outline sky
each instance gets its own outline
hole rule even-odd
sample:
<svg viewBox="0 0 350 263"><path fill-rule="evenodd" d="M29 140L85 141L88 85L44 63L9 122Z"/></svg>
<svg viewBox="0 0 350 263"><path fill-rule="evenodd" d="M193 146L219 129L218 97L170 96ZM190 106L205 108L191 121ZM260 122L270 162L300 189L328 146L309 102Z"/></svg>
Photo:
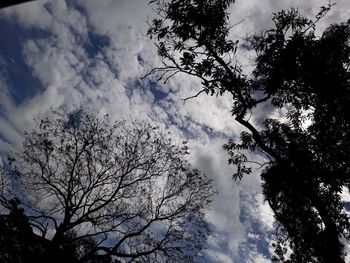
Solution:
<svg viewBox="0 0 350 263"><path fill-rule="evenodd" d="M233 167L227 165L227 155L221 147L228 138L238 136L242 129L230 114L232 100L228 96L212 97L205 95L184 102L184 98L196 94L200 88L200 81L184 75L177 75L166 83L156 82L156 76L140 79L159 63L154 43L146 37L147 23L155 14L145 0L77 0L73 1L55 0L45 0L32 2L0 10L0 156L4 155L22 143L24 131L34 128L33 118L53 109L60 108L67 112L82 105L92 108L101 116L108 112L113 120L125 119L146 120L170 131L175 136L189 140L190 151L189 159L192 165L201 170L214 180L214 184L219 192L206 216L212 229L204 251L205 262L246 262L271 263L269 242L273 236L275 224L272 212L263 198L258 169L241 181L232 181ZM272 26L271 17L273 12L292 7L298 8L302 14L312 17L318 12L318 7L326 5L328 1L314 0L238 0L229 8L231 25L241 22L231 30L230 38L241 39L252 33L268 29ZM319 32L331 23L346 21L350 16L350 1L339 0L326 17L319 22ZM238 59L248 73L253 65L253 54L246 50L241 50ZM260 156L250 156L258 161Z"/></svg>

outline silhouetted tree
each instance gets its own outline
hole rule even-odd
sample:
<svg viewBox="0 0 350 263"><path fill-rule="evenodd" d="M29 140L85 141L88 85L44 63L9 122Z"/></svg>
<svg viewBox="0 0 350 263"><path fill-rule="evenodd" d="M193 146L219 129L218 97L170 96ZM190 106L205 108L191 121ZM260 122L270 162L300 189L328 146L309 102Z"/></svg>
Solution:
<svg viewBox="0 0 350 263"><path fill-rule="evenodd" d="M11 263L48 262L59 263L61 262L78 263L81 256L84 252L88 252L96 246L96 242L91 238L75 239L78 235L73 231L66 233L64 237L65 241L61 246L53 248L49 240L45 239L45 237L38 235L33 232L31 220L24 213L24 209L20 207L20 200L16 198L1 203L10 213L0 215L0 259L2 263ZM112 262L110 257L107 257L102 260L96 259L89 260L89 263L107 263Z"/></svg>
<svg viewBox="0 0 350 263"><path fill-rule="evenodd" d="M43 252L43 248L40 243L35 241L35 236L29 223L28 218L24 214L24 210L19 207L19 200L15 199L10 199L6 205L10 212L9 214L0 216L0 261L6 263L23 263L32 261L33 262L38 262Z"/></svg>
<svg viewBox="0 0 350 263"><path fill-rule="evenodd" d="M110 122L108 117L100 119L79 109L68 116L60 112L56 112L41 120L37 128L25 135L23 150L11 160L11 171L6 174L11 177L11 188L6 194L13 193L21 200L21 205L25 210L31 226L41 233L42 237L50 240L45 249L43 257L46 262L58 261L64 262L69 255L81 262L108 262L112 259L121 262L192 262L202 247L208 233L208 227L204 219L204 209L211 201L214 193L211 181L197 170L191 168L185 157L188 150L185 142L179 144L175 143L156 128L145 123Z"/></svg>
<svg viewBox="0 0 350 263"><path fill-rule="evenodd" d="M263 182L263 192L277 219L282 225L279 229L275 244L275 259L284 262L344 262L344 246L341 240L349 241L349 218L344 210L340 194L345 187L349 188L350 140L349 123L350 91L350 21L328 27L319 38L315 33L316 22L324 16L333 4L323 7L314 20L303 17L295 9L283 10L273 15L275 27L261 34L248 37L244 46L256 51L256 62L254 71L249 77L242 73L242 69L235 57L240 42L228 39L230 29L227 10L233 0L175 0L168 2L156 0L152 1L159 16L150 25L148 32L149 36L157 39L158 54L162 60L163 66L152 70L149 74L158 74L159 78L166 81L175 74L184 73L201 79L203 86L194 98L203 92L212 95L232 94L232 114L238 122L247 129L241 133L240 139L232 138L224 147L230 156L229 163L236 165L235 179L241 179L243 175L251 173L250 161L242 151L249 150L266 155L267 162L261 165L264 169L261 174ZM270 119L267 114L261 123L253 124L247 115L267 105L273 109L282 109L283 115L276 119ZM286 257L289 248L292 252L290 256Z"/></svg>

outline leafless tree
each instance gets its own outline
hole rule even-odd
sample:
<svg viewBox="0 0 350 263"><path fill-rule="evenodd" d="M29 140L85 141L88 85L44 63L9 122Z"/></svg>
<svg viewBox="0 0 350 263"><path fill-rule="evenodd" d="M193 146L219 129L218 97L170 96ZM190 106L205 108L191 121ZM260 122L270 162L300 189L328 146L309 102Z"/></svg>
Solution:
<svg viewBox="0 0 350 263"><path fill-rule="evenodd" d="M16 155L12 164L12 177L15 170L18 180L13 185L13 191L17 193L33 227L40 231L43 237L50 240L51 249L59 248L74 243L77 248L78 258L82 263L96 259L113 258L121 262L192 262L205 241L208 231L208 227L204 219L204 210L211 201L214 193L211 180L197 170L191 168L186 158L188 151L187 142L175 143L157 128L143 122L132 123L124 121L111 123L107 115L101 119L86 111L78 110L68 115L56 111L41 120L36 129L26 134L22 152Z"/></svg>

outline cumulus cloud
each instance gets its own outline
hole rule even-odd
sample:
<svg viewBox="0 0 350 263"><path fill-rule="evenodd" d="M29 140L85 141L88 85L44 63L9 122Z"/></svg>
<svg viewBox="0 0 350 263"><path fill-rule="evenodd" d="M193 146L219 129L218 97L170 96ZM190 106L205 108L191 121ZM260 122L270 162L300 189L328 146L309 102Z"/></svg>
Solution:
<svg viewBox="0 0 350 263"><path fill-rule="evenodd" d="M52 108L62 108L68 110L80 105L85 105L98 110L100 114L110 113L112 119L128 118L149 120L164 128L168 128L174 135L188 139L191 152L190 160L193 165L212 177L219 192L207 216L214 232L208 239L207 257L214 262L270 262L268 250L269 241L274 222L272 212L264 201L260 190L259 170L247 177L241 182L235 182L231 178L234 168L227 165L227 157L221 146L226 142L227 138L237 136L243 128L236 124L230 114L231 100L229 96L215 97L203 96L184 102L184 99L197 93L200 88L200 81L179 74L165 84L155 84L153 79L139 79L153 67L159 63L153 43L144 35L147 29L146 20L154 16L146 1L134 0L75 1L51 0L33 2L1 10L0 17L26 31L28 36L22 38L20 53L34 77L40 80L45 89L19 105L13 103L9 90L15 87L9 87L5 78L0 77L1 106L0 131L0 148L2 153L9 151L12 146L20 144L24 130L29 130L33 125L33 117ZM271 24L271 13L282 8L299 7L302 13L313 16L317 11L317 7L327 2L316 0L309 1L295 0L284 1L270 0L262 1L254 0L239 1L230 8L232 25L244 20L232 29L232 38L244 38L248 34L269 28ZM348 10L349 5L347 0L339 0L329 15L320 22L321 26L344 20L350 15L343 10ZM238 59L247 67L247 73L251 69L253 55L246 49ZM0 55L0 64L8 63ZM249 156L258 161L262 156ZM254 120L259 123L259 116Z"/></svg>

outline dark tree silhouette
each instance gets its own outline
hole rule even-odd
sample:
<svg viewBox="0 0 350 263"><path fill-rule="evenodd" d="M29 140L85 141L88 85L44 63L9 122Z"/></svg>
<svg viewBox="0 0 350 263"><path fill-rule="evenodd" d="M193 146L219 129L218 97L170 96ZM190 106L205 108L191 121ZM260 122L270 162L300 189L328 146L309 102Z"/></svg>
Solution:
<svg viewBox="0 0 350 263"><path fill-rule="evenodd" d="M7 207L11 212L7 215L0 215L0 261L6 263L29 262L31 261L38 262L39 258L43 251L41 244L39 242L35 242L35 235L34 235L27 218L24 214L24 210L18 207L19 203L19 200L14 199L7 201Z"/></svg>
<svg viewBox="0 0 350 263"><path fill-rule="evenodd" d="M89 113L79 110L67 116L60 112L56 112L41 120L37 128L27 134L23 146L23 150L11 159L11 170L6 175L18 178L11 179L11 188L3 193L9 200L11 193L19 199L32 227L41 233L42 237L50 240L44 251L43 257L47 262L55 260L63 262L62 251L73 256L80 262L107 262L111 259L121 262L192 262L205 242L209 230L204 218L204 208L210 203L215 192L209 179L197 170L191 168L185 157L188 150L186 143L175 143L157 128L142 122L138 123L116 122L111 124L108 118L100 119Z"/></svg>
<svg viewBox="0 0 350 263"><path fill-rule="evenodd" d="M267 160L262 166L263 192L277 219L282 224L277 230L274 259L284 262L344 262L344 242L349 241L349 219L345 211L340 195L343 189L349 187L350 141L349 123L350 91L350 21L329 26L319 38L314 33L317 21L323 17L331 8L332 4L322 7L314 20L303 17L296 9L283 10L273 15L275 27L259 35L253 35L245 40L244 46L256 51L256 61L255 68L251 76L244 75L241 67L235 59L235 54L239 48L239 42L228 39L230 29L227 10L233 0L175 0L168 2L157 0L152 1L159 16L150 23L148 33L149 37L157 39L158 54L162 60L163 66L153 69L148 75L155 74L166 82L172 75L183 73L202 79L202 88L192 98L204 93L212 95L221 95L228 92L232 97L232 114L238 122L246 128L239 138L232 138L224 147L230 156L229 163L236 165L235 179L241 179L243 175L251 173L251 168L244 150L249 150L263 154ZM268 113L262 122L255 125L249 121L249 116L266 105L273 109L281 109L285 114L277 119L269 119ZM292 252L290 256L286 257L289 248Z"/></svg>
<svg viewBox="0 0 350 263"><path fill-rule="evenodd" d="M29 217L24 214L24 209L19 207L21 204L19 199L15 198L2 203L9 213L0 215L0 260L4 263L12 263L47 262L58 263L63 262L78 263L80 255L91 250L96 246L96 242L91 238L75 239L77 236L75 232L71 231L65 235L65 243L61 246L54 249L52 247L50 241L34 233L32 227ZM107 257L102 260L98 259L90 259L88 263L108 263L112 262L110 257Z"/></svg>

